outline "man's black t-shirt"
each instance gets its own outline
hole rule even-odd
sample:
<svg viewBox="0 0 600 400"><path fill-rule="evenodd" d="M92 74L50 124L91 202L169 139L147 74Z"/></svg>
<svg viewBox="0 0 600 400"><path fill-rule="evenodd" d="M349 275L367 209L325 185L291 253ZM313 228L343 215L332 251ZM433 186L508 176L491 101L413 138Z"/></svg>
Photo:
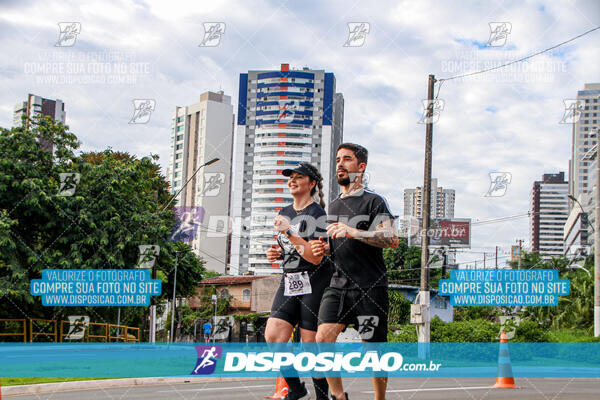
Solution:
<svg viewBox="0 0 600 400"><path fill-rule="evenodd" d="M336 288L366 288L386 286L388 283L382 248L375 247L356 239L341 238L335 239L330 238L331 258L335 266L335 272L331 280L330 286ZM337 222L342 222L351 227L363 230L374 231L381 222L394 218L384 198L366 188L345 197L338 197L330 205L327 219L328 223Z"/></svg>
<svg viewBox="0 0 600 400"><path fill-rule="evenodd" d="M290 230L294 232L307 241L318 239L318 237L325 237L326 233L323 222L326 218L326 214L323 208L314 201L298 213L291 204L281 209L279 214L286 217L290 220L291 227ZM314 270L317 266L309 262L303 258L301 256L285 234L279 233L277 237L277 241L283 250L283 260L281 266L285 272L292 272L309 271Z"/></svg>

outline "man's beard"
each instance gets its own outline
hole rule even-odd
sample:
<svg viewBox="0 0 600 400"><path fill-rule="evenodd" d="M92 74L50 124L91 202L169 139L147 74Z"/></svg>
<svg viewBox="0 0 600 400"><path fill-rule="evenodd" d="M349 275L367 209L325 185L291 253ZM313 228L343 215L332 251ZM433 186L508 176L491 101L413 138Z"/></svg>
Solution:
<svg viewBox="0 0 600 400"><path fill-rule="evenodd" d="M350 183L350 179L349 175L344 176L346 177L342 177L338 176L337 179L337 181L340 186L348 186Z"/></svg>

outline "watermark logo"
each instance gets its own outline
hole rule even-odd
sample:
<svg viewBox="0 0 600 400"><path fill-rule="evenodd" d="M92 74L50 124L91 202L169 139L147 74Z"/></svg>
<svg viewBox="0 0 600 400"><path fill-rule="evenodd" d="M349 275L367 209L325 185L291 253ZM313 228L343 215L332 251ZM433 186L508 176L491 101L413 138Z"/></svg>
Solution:
<svg viewBox="0 0 600 400"><path fill-rule="evenodd" d="M432 123L434 124L438 122L440 115L443 110L445 106L445 101L442 99L435 99L433 100L422 100L422 115L418 123L421 124Z"/></svg>
<svg viewBox="0 0 600 400"><path fill-rule="evenodd" d="M138 245L139 251L138 268L152 268L156 261L157 256L160 254L160 246L156 245Z"/></svg>
<svg viewBox="0 0 600 400"><path fill-rule="evenodd" d="M202 196L211 197L215 197L219 195L223 186L225 183L225 174L220 172L206 172L203 177L203 181Z"/></svg>
<svg viewBox="0 0 600 400"><path fill-rule="evenodd" d="M278 117L278 123L290 123L294 120L296 112L300 110L300 102L295 100L287 101L283 104L279 106L280 111Z"/></svg>
<svg viewBox="0 0 600 400"><path fill-rule="evenodd" d="M507 41L508 36L511 32L512 28L512 24L509 22L489 22L490 32L490 36L486 46L491 47L501 47L505 45Z"/></svg>
<svg viewBox="0 0 600 400"><path fill-rule="evenodd" d="M379 317L374 315L368 315L364 316L357 316L358 324L357 330L359 334L363 340L368 340L372 338L378 325L379 321Z"/></svg>
<svg viewBox="0 0 600 400"><path fill-rule="evenodd" d="M342 47L361 47L366 43L366 38L370 31L370 24L367 22L351 22L347 24L349 31L348 38Z"/></svg>
<svg viewBox="0 0 600 400"><path fill-rule="evenodd" d="M55 47L72 47L76 41L77 35L81 33L81 23L77 22L62 22L58 23L59 29L59 36L58 40L55 44Z"/></svg>
<svg viewBox="0 0 600 400"><path fill-rule="evenodd" d="M564 114L559 123L562 124L570 124L577 123L580 119L582 113L584 109L583 101L576 99L565 99L563 100L565 108Z"/></svg>
<svg viewBox="0 0 600 400"><path fill-rule="evenodd" d="M90 320L89 316L68 316L69 324L69 329L67 333L64 337L65 340L81 340L84 336L87 328L88 328Z"/></svg>
<svg viewBox="0 0 600 400"><path fill-rule="evenodd" d="M512 177L511 173L507 172L489 172L490 182L490 186L487 192L483 197L501 197L505 195L509 184L511 183Z"/></svg>
<svg viewBox="0 0 600 400"><path fill-rule="evenodd" d="M212 346L203 345L199 346L195 346L196 351L198 356L195 368L191 373L191 375L208 375L213 373L216 369L217 359L221 358L222 354L222 350L221 346Z"/></svg>
<svg viewBox="0 0 600 400"><path fill-rule="evenodd" d="M230 327L232 324L230 317L226 316L219 316L215 318L214 337L215 340L226 340L229 336L230 331Z"/></svg>
<svg viewBox="0 0 600 400"><path fill-rule="evenodd" d="M59 196L67 197L71 196L75 193L77 184L80 182L80 173L60 173L59 176L60 177Z"/></svg>
<svg viewBox="0 0 600 400"><path fill-rule="evenodd" d="M133 99L134 108L134 112L129 124L144 124L149 122L151 114L155 109L156 103L154 99Z"/></svg>
<svg viewBox="0 0 600 400"><path fill-rule="evenodd" d="M499 316L500 324L500 328L498 333L497 338L500 339L501 333L504 332L506 333L506 337L509 341L514 338L516 332L516 328L520 325L521 318L517 316Z"/></svg>
<svg viewBox="0 0 600 400"><path fill-rule="evenodd" d="M203 207L193 206L174 206L174 212L175 216L178 221L175 226L170 238L171 241L178 241L187 242L192 241L195 237L199 227L204 218L205 211Z"/></svg>
<svg viewBox="0 0 600 400"><path fill-rule="evenodd" d="M215 47L219 45L221 40L222 35L225 33L226 24L223 22L209 22L203 23L204 29L204 37L202 41L199 45L199 47Z"/></svg>

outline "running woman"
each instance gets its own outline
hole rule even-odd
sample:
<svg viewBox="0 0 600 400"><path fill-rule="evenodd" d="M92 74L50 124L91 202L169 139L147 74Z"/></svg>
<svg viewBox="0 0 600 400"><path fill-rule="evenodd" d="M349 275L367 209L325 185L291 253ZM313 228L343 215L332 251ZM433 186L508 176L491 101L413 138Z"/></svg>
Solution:
<svg viewBox="0 0 600 400"><path fill-rule="evenodd" d="M289 177L288 186L294 199L293 204L283 208L275 218L274 225L278 233L277 239L279 246L273 245L267 252L267 258L270 263L282 259L283 274L279 288L274 297L271 313L266 325L265 338L267 342L288 342L295 326L299 325L303 342L314 342L318 325L318 313L322 296L331 279L333 270L329 262L323 259L323 255L317 256L312 253L309 241L326 235L325 230L316 226L320 223L322 227L326 214L323 208L322 178L317 168L307 163L300 163L296 168L283 170L282 175ZM286 400L308 399L308 391L298 377L285 377L289 390ZM328 387L326 378L313 378L317 400L328 400ZM318 189L320 204L316 203L313 198Z"/></svg>
<svg viewBox="0 0 600 400"><path fill-rule="evenodd" d="M382 248L397 247L399 239L393 228L394 218L384 198L365 187L361 181L367 165L368 153L364 147L351 143L344 143L338 146L336 157L337 180L343 192L329 205L328 221L337 221L327 225L327 233L330 239L329 244L321 239L311 241L312 255L317 256L331 255L335 270L330 285L324 292L319 312L319 325L316 340L320 342L335 342L337 337L348 324L354 324L364 342L386 342L388 327L388 284ZM334 400L346 400L349 396L344 392L341 377L326 377ZM372 377L376 400L384 400L387 384L387 377Z"/></svg>

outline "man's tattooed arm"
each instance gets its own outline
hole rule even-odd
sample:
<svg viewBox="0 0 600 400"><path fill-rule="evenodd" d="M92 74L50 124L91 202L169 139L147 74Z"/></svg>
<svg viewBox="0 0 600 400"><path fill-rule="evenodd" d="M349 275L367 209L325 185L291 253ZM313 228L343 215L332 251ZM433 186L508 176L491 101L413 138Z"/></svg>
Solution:
<svg viewBox="0 0 600 400"><path fill-rule="evenodd" d="M392 220L387 220L377 225L377 226L375 231L367 231L359 230L356 239L372 246L383 248L396 248L399 243L399 239L397 233L394 228Z"/></svg>

